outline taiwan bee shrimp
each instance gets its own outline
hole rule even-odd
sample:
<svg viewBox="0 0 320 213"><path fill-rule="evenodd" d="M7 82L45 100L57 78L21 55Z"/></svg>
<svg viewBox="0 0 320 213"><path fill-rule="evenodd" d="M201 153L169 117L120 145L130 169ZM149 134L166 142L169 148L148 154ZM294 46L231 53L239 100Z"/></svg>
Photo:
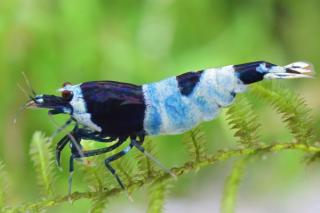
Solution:
<svg viewBox="0 0 320 213"><path fill-rule="evenodd" d="M189 72L157 82L140 85L111 81L92 81L73 85L66 82L60 90L61 96L50 95L46 94L38 95L34 92L30 96L30 100L26 103L25 108L47 108L49 115L68 114L70 118L63 127L59 128L58 132L73 123L75 124L73 130L62 138L56 145L56 162L60 167L60 153L70 143L71 151L69 166L70 175L74 170L74 159L80 159L113 151L128 140L128 145L120 151L105 159L104 163L106 167L112 174L122 189L126 188L111 163L128 153L132 148L136 148L156 163L166 171L174 176L170 171L144 149L142 145L146 136L167 135L181 134L191 129L200 123L214 119L218 114L221 108L231 105L236 94L245 92L247 85L267 79L277 79L310 78L314 70L310 64L303 62L295 62L285 66L279 66L265 61L257 61L248 63L201 70L193 72ZM115 142L110 146L93 150L82 150L81 140L89 140L106 143ZM69 177L69 193L71 188L72 175Z"/></svg>

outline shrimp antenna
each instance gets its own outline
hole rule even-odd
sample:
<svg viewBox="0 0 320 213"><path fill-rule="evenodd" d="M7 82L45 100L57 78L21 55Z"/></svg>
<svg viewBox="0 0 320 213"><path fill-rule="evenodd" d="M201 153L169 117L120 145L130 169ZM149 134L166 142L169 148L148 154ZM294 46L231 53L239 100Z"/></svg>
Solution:
<svg viewBox="0 0 320 213"><path fill-rule="evenodd" d="M18 88L20 89L27 98L33 100L34 98L32 95L28 94L24 88L18 83L17 84Z"/></svg>
<svg viewBox="0 0 320 213"><path fill-rule="evenodd" d="M23 77L27 86L30 90L33 95L36 96L36 93L32 87L30 82L25 73L26 72L22 72Z"/></svg>
<svg viewBox="0 0 320 213"><path fill-rule="evenodd" d="M28 102L19 107L19 109L15 114L15 116L13 120L13 123L16 124L17 120L17 119L23 111L24 111L30 106L30 102ZM33 100L34 100L34 97L26 92L26 90L18 83L17 82L17 86L28 99Z"/></svg>
<svg viewBox="0 0 320 213"><path fill-rule="evenodd" d="M28 102L19 107L19 109L15 114L15 116L13 120L13 124L16 124L17 120L17 119L21 114L22 112L26 110L26 109L32 105L32 102Z"/></svg>

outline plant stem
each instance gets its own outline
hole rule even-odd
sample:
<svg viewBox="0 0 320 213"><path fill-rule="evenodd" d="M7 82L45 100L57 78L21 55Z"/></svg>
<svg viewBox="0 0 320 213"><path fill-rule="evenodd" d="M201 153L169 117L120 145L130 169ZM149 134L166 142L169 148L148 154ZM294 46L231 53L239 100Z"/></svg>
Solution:
<svg viewBox="0 0 320 213"><path fill-rule="evenodd" d="M259 147L220 151L213 155L203 159L198 162L186 162L183 166L179 167L175 167L170 170L176 174L176 176L180 176L191 172L197 169L214 164L217 162L223 161L235 157L246 156L259 153L259 152L274 153L279 151L290 150L297 150L302 151L308 153L315 153L320 152L320 147L305 144L297 143L277 143L270 145L260 145ZM62 196L58 196L51 199L38 201L38 202L28 204L24 204L17 207L7 207L1 210L3 211L8 212L20 212L28 210L35 210L55 206L61 203L66 202L73 202L82 199L92 199L98 197L105 197L106 199L112 196L114 196L124 191L119 188L114 188L106 192L101 191L91 192L75 192L70 195ZM128 186L127 186L130 191L136 190L142 186L156 180L159 181L167 180L172 178L169 174L161 172L154 172L151 177L145 179L139 180L133 182Z"/></svg>

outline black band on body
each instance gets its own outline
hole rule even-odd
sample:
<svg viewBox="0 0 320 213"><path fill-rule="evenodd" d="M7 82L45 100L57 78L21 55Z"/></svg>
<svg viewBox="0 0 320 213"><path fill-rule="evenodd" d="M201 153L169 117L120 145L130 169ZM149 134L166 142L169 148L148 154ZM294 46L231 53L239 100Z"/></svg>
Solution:
<svg viewBox="0 0 320 213"><path fill-rule="evenodd" d="M178 82L178 86L181 94L187 96L190 94L191 94L195 87L198 83L200 79L201 75L203 72L203 70L196 72L188 72L180 75L176 77L176 78Z"/></svg>
<svg viewBox="0 0 320 213"><path fill-rule="evenodd" d="M257 70L261 65L265 64L266 69L267 68L270 68L275 65L268 62L260 61L255 61L257 62L252 62L243 64L235 65L233 66L236 74L238 74L239 79L245 84L249 84L263 80L264 75L266 74L265 72L261 72Z"/></svg>
<svg viewBox="0 0 320 213"><path fill-rule="evenodd" d="M86 82L81 85L81 88L87 108L87 112L91 115L91 120L97 125L102 128L102 133L106 135L118 137L123 136L133 136L143 132L143 124L145 111L146 107L143 95L142 86L124 83L109 81L97 81L95 82Z"/></svg>

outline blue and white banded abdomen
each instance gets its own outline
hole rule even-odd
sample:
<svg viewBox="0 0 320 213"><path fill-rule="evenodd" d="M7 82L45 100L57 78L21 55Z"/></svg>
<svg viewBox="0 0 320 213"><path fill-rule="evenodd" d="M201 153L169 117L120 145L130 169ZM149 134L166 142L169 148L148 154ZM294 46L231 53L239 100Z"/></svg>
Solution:
<svg viewBox="0 0 320 213"><path fill-rule="evenodd" d="M181 80L179 77L172 77L159 82L147 84L143 85L143 91L146 107L144 122L144 129L148 135L171 134L179 134L191 129L203 121L211 120L216 117L221 107L225 107L229 105L233 102L236 93L243 92L246 86L243 84L235 74L233 66L225 66L227 67L208 69L203 71L186 73ZM189 79L187 75L198 75L197 81L192 84L188 84ZM187 94L183 92L183 88L189 90Z"/></svg>

